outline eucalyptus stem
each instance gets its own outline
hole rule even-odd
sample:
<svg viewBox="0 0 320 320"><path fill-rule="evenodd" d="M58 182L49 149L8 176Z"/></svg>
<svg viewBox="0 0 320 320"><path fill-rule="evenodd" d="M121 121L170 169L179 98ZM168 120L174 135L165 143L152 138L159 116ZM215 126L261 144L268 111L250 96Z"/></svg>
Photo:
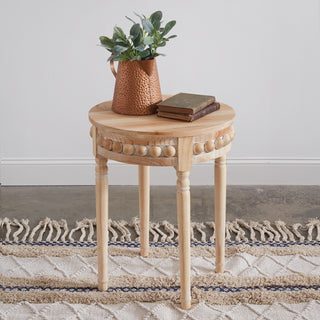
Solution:
<svg viewBox="0 0 320 320"><path fill-rule="evenodd" d="M109 38L105 36L101 36L100 39L101 46L105 47L111 54L108 60L122 61L127 60L133 61L136 60L148 60L160 55L157 51L158 47L163 47L172 38L176 37L176 35L166 36L176 24L175 20L170 21L162 27L162 11L153 12L148 19L145 15L136 14L140 19L140 23L136 23L132 18L125 17L133 23L128 36L123 31L120 27L115 26L112 38Z"/></svg>

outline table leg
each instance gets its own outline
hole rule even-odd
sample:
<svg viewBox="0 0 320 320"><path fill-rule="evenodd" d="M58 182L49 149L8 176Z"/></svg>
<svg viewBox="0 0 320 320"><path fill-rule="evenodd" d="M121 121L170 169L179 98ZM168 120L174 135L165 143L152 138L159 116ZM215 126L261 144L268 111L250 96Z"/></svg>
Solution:
<svg viewBox="0 0 320 320"><path fill-rule="evenodd" d="M226 209L226 155L222 156L222 157L215 159L215 176L214 180L215 196L215 232L216 254L216 272L220 273L224 272L225 258L225 231Z"/></svg>
<svg viewBox="0 0 320 320"><path fill-rule="evenodd" d="M107 274L108 252L108 174L107 159L96 158L96 218L97 240L98 269L98 289L102 291L106 290L108 285L107 282Z"/></svg>
<svg viewBox="0 0 320 320"><path fill-rule="evenodd" d="M149 205L150 199L150 170L149 166L139 165L139 199L140 221L140 256L147 257L149 253L149 211L150 203Z"/></svg>
<svg viewBox="0 0 320 320"><path fill-rule="evenodd" d="M181 294L181 307L186 310L191 308L191 294L190 271L190 190L189 171L177 171L177 204L178 226L179 257L180 263L180 272Z"/></svg>

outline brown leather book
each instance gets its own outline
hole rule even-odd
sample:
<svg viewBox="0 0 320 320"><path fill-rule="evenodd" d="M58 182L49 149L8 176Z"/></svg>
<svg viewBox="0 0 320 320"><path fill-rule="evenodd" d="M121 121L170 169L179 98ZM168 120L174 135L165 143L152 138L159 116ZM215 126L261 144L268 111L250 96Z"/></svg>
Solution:
<svg viewBox="0 0 320 320"><path fill-rule="evenodd" d="M170 112L186 114L195 114L209 105L215 102L215 97L213 96L195 94L185 93L179 93L157 104L158 108L158 111L165 112Z"/></svg>
<svg viewBox="0 0 320 320"><path fill-rule="evenodd" d="M158 116L161 117L169 118L179 120L190 122L198 119L202 117L219 109L220 109L220 104L215 102L216 103L211 104L205 108L194 114L193 115L189 114L181 114L170 112L158 111Z"/></svg>

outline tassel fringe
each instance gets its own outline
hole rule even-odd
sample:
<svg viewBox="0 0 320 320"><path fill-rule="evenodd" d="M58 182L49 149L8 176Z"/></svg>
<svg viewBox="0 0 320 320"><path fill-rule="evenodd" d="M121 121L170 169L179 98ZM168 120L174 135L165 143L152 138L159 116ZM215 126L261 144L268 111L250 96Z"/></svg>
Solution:
<svg viewBox="0 0 320 320"><path fill-rule="evenodd" d="M47 218L39 222L35 227L31 228L28 219L19 219L0 218L0 241L26 242L53 241L70 241L91 242L96 241L96 220L87 218L77 222L74 228L70 230L68 226L67 221L63 219L58 221ZM320 241L320 220L314 218L305 224L296 223L291 226L282 221L276 221L272 223L266 220L261 223L252 221L248 222L239 219L226 222L226 241L236 241L240 242L255 241L301 241ZM136 216L131 222L109 220L108 228L109 232L109 238L111 242L120 241L140 241L140 229L139 220ZM150 242L178 242L178 231L177 227L167 221L163 221L159 223L150 223ZM213 242L215 234L215 226L214 222L207 222L205 223L191 223L191 229L190 231L191 241Z"/></svg>

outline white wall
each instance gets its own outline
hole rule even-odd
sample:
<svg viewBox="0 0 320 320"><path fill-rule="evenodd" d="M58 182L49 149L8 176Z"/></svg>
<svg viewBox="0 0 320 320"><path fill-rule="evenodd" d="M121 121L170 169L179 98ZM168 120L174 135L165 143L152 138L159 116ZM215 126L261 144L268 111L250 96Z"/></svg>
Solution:
<svg viewBox="0 0 320 320"><path fill-rule="evenodd" d="M1 183L6 184L84 184L93 182L91 143L88 133L90 127L87 114L90 107L102 101L112 99L114 79L106 62L108 53L102 48L97 46L99 35L111 35L113 26L117 24L128 31L131 23L125 19L125 15L133 16L133 11L148 14L158 9L162 10L166 21L176 18L177 24L173 31L179 36L161 50L167 56L157 59L162 92L172 94L182 91L216 95L218 99L234 107L237 113L235 126L237 135L229 156L231 160L229 182L240 184L256 183L307 184L320 184L320 61L320 0L260 0L154 1L50 0L1 0L0 5L0 45L1 171ZM127 174L135 172L135 167L111 164L117 173L110 182L114 184L125 183ZM212 181L199 166L197 177L198 184L206 184Z"/></svg>

